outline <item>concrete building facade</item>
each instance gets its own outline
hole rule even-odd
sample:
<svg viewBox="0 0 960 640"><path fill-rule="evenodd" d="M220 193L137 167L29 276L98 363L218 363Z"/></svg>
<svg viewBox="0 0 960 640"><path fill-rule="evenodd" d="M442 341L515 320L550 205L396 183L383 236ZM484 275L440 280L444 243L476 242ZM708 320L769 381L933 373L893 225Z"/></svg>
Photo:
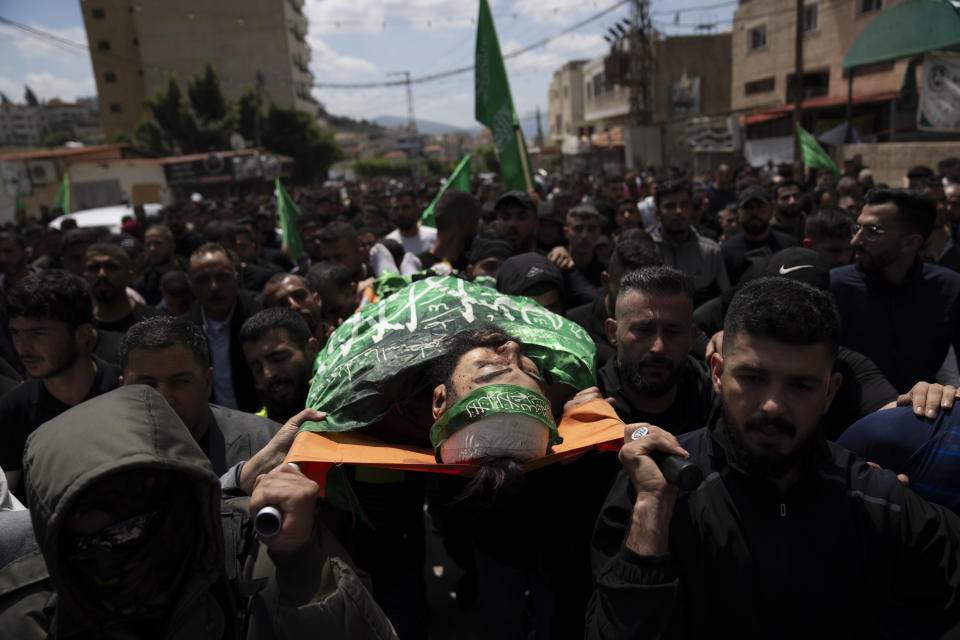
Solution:
<svg viewBox="0 0 960 640"><path fill-rule="evenodd" d="M586 60L573 60L568 62L560 69L555 71L550 86L548 98L548 139L555 144L560 144L565 136L578 135L578 130L584 118L583 68Z"/></svg>
<svg viewBox="0 0 960 640"><path fill-rule="evenodd" d="M742 0L734 15L732 47L732 72L731 105L734 110L760 109L785 105L793 101L796 31L796 0ZM823 98L846 99L849 79L841 67L844 57L865 26L880 12L903 0L807 0L804 7L803 40L803 60L804 76L802 84L803 99ZM904 60L858 69L854 76L854 96L864 96L899 90L909 61Z"/></svg>
<svg viewBox="0 0 960 640"><path fill-rule="evenodd" d="M653 71L650 81L653 108L649 125L633 132L637 161L654 163L687 161L694 148L687 142L689 121L719 113L725 118L730 109L731 65L731 33L658 38L653 45ZM608 166L610 147L624 147L628 138L622 129L628 125L630 110L630 93L626 78L608 77L608 69L615 67L604 56L587 61L571 61L555 73L549 97L550 138L555 141L564 138L563 153L569 155L589 153L600 148L609 156L603 165ZM578 76L582 79L579 90L561 94L561 89ZM557 124L563 124L561 135L557 136ZM567 117L578 112L583 115L578 119Z"/></svg>
<svg viewBox="0 0 960 640"><path fill-rule="evenodd" d="M183 88L188 78L200 72L208 61L218 74L223 92L233 99L257 82L258 72L262 77L263 101L315 113L317 105L310 93L314 78L309 69L310 49L306 42L307 20L303 12L303 0L207 0L201 3L190 0L165 0L159 3L140 0L82 0L81 4L96 79L104 130L108 140L131 132L143 114L145 100L166 85L170 76L176 78Z"/></svg>

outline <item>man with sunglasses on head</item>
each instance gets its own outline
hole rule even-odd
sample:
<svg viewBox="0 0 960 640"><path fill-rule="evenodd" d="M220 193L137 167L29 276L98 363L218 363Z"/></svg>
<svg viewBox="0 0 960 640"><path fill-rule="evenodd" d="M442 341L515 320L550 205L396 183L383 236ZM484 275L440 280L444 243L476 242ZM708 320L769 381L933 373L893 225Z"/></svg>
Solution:
<svg viewBox="0 0 960 640"><path fill-rule="evenodd" d="M960 353L960 275L946 268L922 262L919 253L933 227L936 215L935 205L914 191L902 189L873 189L866 196L865 205L858 218L851 244L854 264L831 270L831 287L840 313L842 330L841 345L864 354L873 360L898 391L907 391L916 380L934 380L951 346Z"/></svg>

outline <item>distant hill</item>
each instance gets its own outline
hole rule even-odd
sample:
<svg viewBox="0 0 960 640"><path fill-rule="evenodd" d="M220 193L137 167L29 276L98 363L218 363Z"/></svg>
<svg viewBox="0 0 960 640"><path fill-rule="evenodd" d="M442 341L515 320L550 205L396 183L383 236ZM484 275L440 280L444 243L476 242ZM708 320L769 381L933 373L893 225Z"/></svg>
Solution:
<svg viewBox="0 0 960 640"><path fill-rule="evenodd" d="M417 119L417 127L419 132L430 135L442 135L454 132L466 132L472 135L476 135L484 128L479 125L467 128L428 120ZM384 115L372 119L372 122L385 127L392 127L405 126L407 123L407 118L398 116Z"/></svg>

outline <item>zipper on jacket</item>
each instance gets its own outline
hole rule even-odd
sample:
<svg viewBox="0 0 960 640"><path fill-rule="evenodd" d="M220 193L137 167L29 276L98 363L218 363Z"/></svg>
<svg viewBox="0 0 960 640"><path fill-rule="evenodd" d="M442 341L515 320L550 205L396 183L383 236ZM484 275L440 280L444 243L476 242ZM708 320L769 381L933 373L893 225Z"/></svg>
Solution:
<svg viewBox="0 0 960 640"><path fill-rule="evenodd" d="M782 517L786 517L786 504L781 502L780 507L780 516Z"/></svg>

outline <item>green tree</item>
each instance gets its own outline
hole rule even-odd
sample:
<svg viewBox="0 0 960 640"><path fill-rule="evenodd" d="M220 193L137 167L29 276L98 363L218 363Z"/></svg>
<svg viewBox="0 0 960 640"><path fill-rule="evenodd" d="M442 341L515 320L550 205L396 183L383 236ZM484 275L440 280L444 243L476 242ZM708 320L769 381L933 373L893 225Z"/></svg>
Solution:
<svg viewBox="0 0 960 640"><path fill-rule="evenodd" d="M215 70L208 63L204 70L190 79L185 97L173 76L168 78L166 88L159 91L147 101L148 113L135 129L130 140L134 147L152 154L167 155L179 150L183 153L194 153L229 148L231 134L237 130L246 140L254 141L259 120L261 145L265 150L294 157L294 181L300 183L325 179L330 164L343 156L340 148L330 132L320 130L313 114L273 105L264 113L259 107L260 98L255 88L250 87L234 102L223 95Z"/></svg>
<svg viewBox="0 0 960 640"><path fill-rule="evenodd" d="M264 147L273 152L293 157L295 162L293 176L294 182L303 183L325 179L330 164L342 158L342 152L338 144L329 131L320 131L312 115L293 108L285 108L271 105L263 122L262 142Z"/></svg>
<svg viewBox="0 0 960 640"><path fill-rule="evenodd" d="M236 125L236 116L235 111L221 91L219 80L212 66L207 62L203 71L192 77L188 84L187 91L191 117L186 120L193 129L194 140L191 146L197 151L205 151L228 148L230 136Z"/></svg>
<svg viewBox="0 0 960 640"><path fill-rule="evenodd" d="M25 101L28 106L34 107L38 106L39 102L35 94L29 86L25 85L25 92L24 97Z"/></svg>

